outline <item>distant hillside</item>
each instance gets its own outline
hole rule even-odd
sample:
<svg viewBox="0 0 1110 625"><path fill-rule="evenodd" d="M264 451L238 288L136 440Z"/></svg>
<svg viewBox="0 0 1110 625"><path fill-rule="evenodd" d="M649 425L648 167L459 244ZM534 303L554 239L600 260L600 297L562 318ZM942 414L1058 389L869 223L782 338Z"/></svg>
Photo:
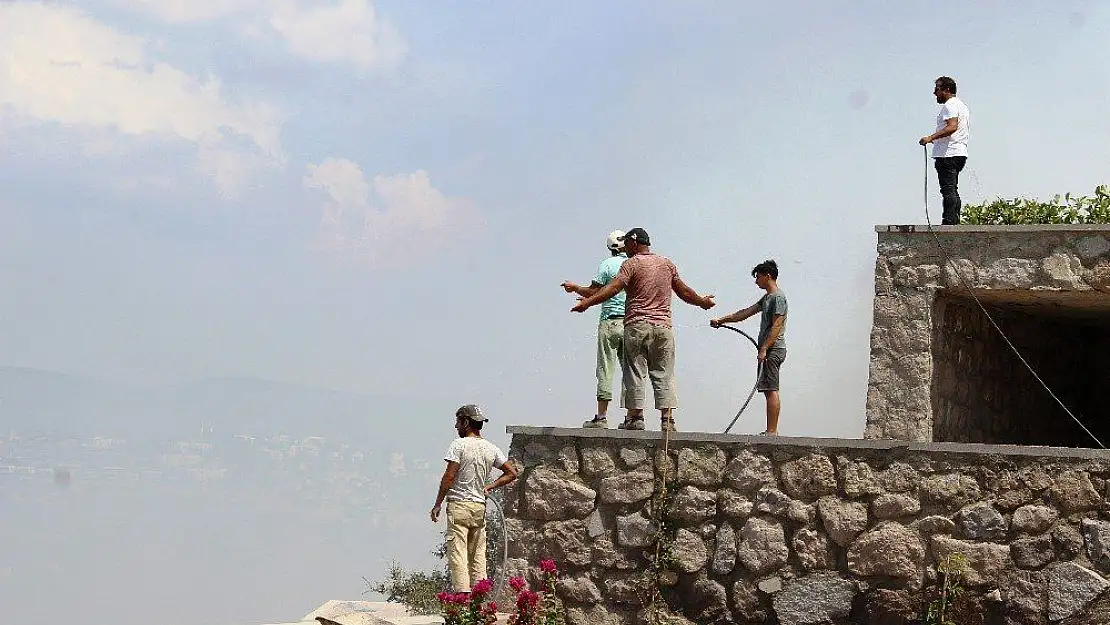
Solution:
<svg viewBox="0 0 1110 625"><path fill-rule="evenodd" d="M132 387L54 372L14 367L0 367L0 430L45 431L76 435L121 435L131 437L187 435L198 432L202 425L224 434L248 433L257 434L286 433L299 436L350 437L355 436L420 438L449 436L450 413L457 407L449 400L381 395L364 395L248 378L214 378L162 388Z"/></svg>

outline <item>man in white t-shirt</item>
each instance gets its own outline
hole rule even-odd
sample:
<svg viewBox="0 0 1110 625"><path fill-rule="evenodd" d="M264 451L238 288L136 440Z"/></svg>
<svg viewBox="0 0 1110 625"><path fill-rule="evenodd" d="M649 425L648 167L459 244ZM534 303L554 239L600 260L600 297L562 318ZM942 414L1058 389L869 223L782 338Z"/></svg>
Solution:
<svg viewBox="0 0 1110 625"><path fill-rule="evenodd" d="M469 592L473 584L487 577L486 558L485 507L488 492L515 481L517 472L506 456L498 447L481 437L482 426L487 420L476 405L468 404L457 409L455 427L460 437L450 444L444 458L448 465L441 479L436 501L430 513L431 521L437 523L445 498L447 502L447 519L448 523L447 546L448 566L454 592ZM503 473L492 483L487 484L492 467L498 467Z"/></svg>
<svg viewBox="0 0 1110 625"><path fill-rule="evenodd" d="M943 76L935 80L934 93L937 103L942 105L937 117L935 132L920 139L919 144L923 146L933 143L932 154L943 200L942 225L959 225L962 203L958 191L958 176L966 164L967 156L967 146L970 135L970 112L965 103L955 95L957 91L956 82L951 77Z"/></svg>

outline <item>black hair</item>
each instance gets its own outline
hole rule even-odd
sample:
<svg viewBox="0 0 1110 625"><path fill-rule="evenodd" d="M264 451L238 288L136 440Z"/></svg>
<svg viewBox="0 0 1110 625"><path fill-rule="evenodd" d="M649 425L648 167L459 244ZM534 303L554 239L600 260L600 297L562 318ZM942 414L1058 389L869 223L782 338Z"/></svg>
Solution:
<svg viewBox="0 0 1110 625"><path fill-rule="evenodd" d="M484 421L475 421L467 418L469 428L475 431L480 432L484 424Z"/></svg>
<svg viewBox="0 0 1110 625"><path fill-rule="evenodd" d="M953 78L946 76L942 76L936 79L935 83L939 88L952 94L957 94L957 86L955 81Z"/></svg>
<svg viewBox="0 0 1110 625"><path fill-rule="evenodd" d="M773 260L769 259L760 263L753 268L751 273L753 277L760 274L770 275L772 279L777 280L778 276L778 270L777 263Z"/></svg>

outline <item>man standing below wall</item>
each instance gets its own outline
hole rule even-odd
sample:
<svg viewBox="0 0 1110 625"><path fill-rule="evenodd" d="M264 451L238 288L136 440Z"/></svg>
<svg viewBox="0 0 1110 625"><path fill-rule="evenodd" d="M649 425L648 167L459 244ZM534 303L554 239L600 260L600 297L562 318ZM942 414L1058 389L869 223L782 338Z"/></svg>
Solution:
<svg viewBox="0 0 1110 625"><path fill-rule="evenodd" d="M586 428L607 428L607 409L613 395L612 388L615 368L619 362L623 371L622 348L625 307L625 294L622 290L602 304L597 336L596 378L597 382L596 396L597 402L597 411L594 417L582 425ZM568 281L561 284L565 291L584 297L591 296L614 279L627 257L624 253L623 230L609 233L606 244L611 256L602 261L595 277L589 286L584 287Z"/></svg>
<svg viewBox="0 0 1110 625"><path fill-rule="evenodd" d="M766 399L766 429L762 435L777 435L781 404L779 393L780 369L786 358L785 326L788 309L786 296L777 286L778 269L775 260L766 260L753 268L752 272L756 285L765 291L764 295L750 307L710 321L710 325L716 328L725 323L740 322L761 312L761 323L757 341L758 347L759 375L756 389L764 394Z"/></svg>
<svg viewBox="0 0 1110 625"><path fill-rule="evenodd" d="M481 436L482 425L488 420L476 405L468 404L457 409L455 425L459 438L451 443L444 457L447 464L430 517L433 523L437 522L445 499L447 503L447 558L452 587L455 592L470 592L472 585L487 577L485 515L486 498L490 492L514 481L517 476L516 470L502 451ZM499 468L503 473L493 483L486 485L493 466Z"/></svg>
<svg viewBox="0 0 1110 625"><path fill-rule="evenodd" d="M934 93L937 103L942 105L936 119L936 131L932 134L921 138L918 143L923 146L933 143L932 154L943 200L942 225L959 225L962 203L958 191L958 176L966 164L967 156L967 146L970 135L970 113L968 108L960 98L956 97L957 88L955 80L945 75L935 80Z"/></svg>
<svg viewBox="0 0 1110 625"><path fill-rule="evenodd" d="M675 346L671 313L671 290L684 301L707 310L714 306L713 295L701 296L682 281L674 264L668 259L650 252L650 237L643 228L632 228L623 238L628 257L613 280L592 295L581 300L571 311L583 312L592 306L605 301L623 289L626 293L626 311L624 320L622 402L627 411L624 422L617 427L623 429L644 430L645 382L649 378L654 392L655 406L661 413L661 429L674 431L673 410L678 407L674 374Z"/></svg>

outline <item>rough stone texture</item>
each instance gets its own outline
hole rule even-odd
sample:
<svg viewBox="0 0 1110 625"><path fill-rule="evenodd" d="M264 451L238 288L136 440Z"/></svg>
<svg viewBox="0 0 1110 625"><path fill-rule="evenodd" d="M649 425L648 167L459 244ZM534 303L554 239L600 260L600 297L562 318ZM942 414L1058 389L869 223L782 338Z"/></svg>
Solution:
<svg viewBox="0 0 1110 625"><path fill-rule="evenodd" d="M720 485L726 461L726 454L721 448L682 448L679 453L677 467L677 480L682 483L706 487L715 487Z"/></svg>
<svg viewBox="0 0 1110 625"><path fill-rule="evenodd" d="M884 491L873 469L866 462L852 461L840 455L837 459L837 466L841 481L841 489L848 497L853 498L880 494Z"/></svg>
<svg viewBox="0 0 1110 625"><path fill-rule="evenodd" d="M1050 494L1054 501L1066 512L1077 512L1097 508L1102 502L1102 498L1092 484L1087 473L1080 471L1065 471L1055 477L1053 486L1050 490Z"/></svg>
<svg viewBox="0 0 1110 625"><path fill-rule="evenodd" d="M1110 582L1096 573L1077 564L1068 562L1055 565L1048 570L1048 616L1050 620L1061 620L1077 613L1110 587Z"/></svg>
<svg viewBox="0 0 1110 625"><path fill-rule="evenodd" d="M992 315L1041 372L1050 371L1049 380L1081 413L1096 414L1096 384L1085 380L1105 379L1106 363L1097 359L1106 330L1081 327L1058 311L1090 314L1102 294L1095 290L1110 287L1110 252L1105 231L1090 232L1087 226L1038 226L1012 229L960 227L936 232L952 259L946 263L926 227L880 227L878 236L865 439L891 438L918 441L938 440L1028 444L1075 444L1085 436L1073 428L1053 428L1058 409L1028 372L1014 365L1008 348L974 302L964 296L964 280L992 310ZM1092 376L1084 363L1090 358L1101 368Z"/></svg>
<svg viewBox="0 0 1110 625"><path fill-rule="evenodd" d="M814 454L783 464L780 471L783 491L793 498L808 501L812 501L820 497L833 494L837 489L837 482L833 465L829 458L824 455Z"/></svg>
<svg viewBox="0 0 1110 625"><path fill-rule="evenodd" d="M727 575L735 568L737 560L737 544L735 531L730 523L724 523L718 530L715 539L715 547L712 566L713 572L720 575Z"/></svg>
<svg viewBox="0 0 1110 625"><path fill-rule="evenodd" d="M717 494L712 491L701 490L693 486L684 486L679 489L675 495L668 517L689 524L697 524L712 518L716 516Z"/></svg>
<svg viewBox="0 0 1110 625"><path fill-rule="evenodd" d="M652 544L655 532L655 523L642 513L636 513L625 516L616 517L617 543L622 546L629 547L646 547Z"/></svg>
<svg viewBox="0 0 1110 625"><path fill-rule="evenodd" d="M981 495L978 483L973 477L960 474L945 474L926 477L922 480L921 487L922 497L926 502L940 505L950 510L955 509L979 499Z"/></svg>
<svg viewBox="0 0 1110 625"><path fill-rule="evenodd" d="M755 587L748 582L741 580L734 583L732 587L731 602L734 612L740 622L757 623L764 623L768 617L768 610L766 605Z"/></svg>
<svg viewBox="0 0 1110 625"><path fill-rule="evenodd" d="M684 529L679 529L676 535L672 550L677 570L684 573L696 573L706 566L709 555L705 541L697 533Z"/></svg>
<svg viewBox="0 0 1110 625"><path fill-rule="evenodd" d="M1014 571L1006 575L1001 587L1003 604L1009 612L1015 624L1025 625L1027 623L1031 625L1043 623L1047 608L1047 592L1046 577L1043 572Z"/></svg>
<svg viewBox="0 0 1110 625"><path fill-rule="evenodd" d="M855 502L848 502L833 496L821 498L816 505L824 527L834 542L842 547L848 547L856 537L866 529L868 521L867 507L863 504Z"/></svg>
<svg viewBox="0 0 1110 625"><path fill-rule="evenodd" d="M995 540L1003 538L1006 534L1007 528L1005 520L1002 515L989 504L981 502L962 508L956 516L957 525L964 536L976 540Z"/></svg>
<svg viewBox="0 0 1110 625"><path fill-rule="evenodd" d="M1010 555L1010 549L1004 545L988 543L974 543L942 536L934 536L931 540L932 551L938 563L953 555L963 555L967 560L968 568L965 582L970 586L997 586L1006 571L1013 569L1013 562Z"/></svg>
<svg viewBox="0 0 1110 625"><path fill-rule="evenodd" d="M539 520L560 520L583 517L593 509L596 492L588 487L577 482L561 477L552 470L541 467L532 471L526 479L524 497L524 513L527 518Z"/></svg>
<svg viewBox="0 0 1110 625"><path fill-rule="evenodd" d="M1061 521L1054 526L1051 534L1055 545L1064 558L1073 558L1081 553L1084 547L1084 539L1078 528L1065 521Z"/></svg>
<svg viewBox="0 0 1110 625"><path fill-rule="evenodd" d="M649 457L647 450L643 448L621 448L619 454L622 461L627 468L636 468L642 465L648 461Z"/></svg>
<svg viewBox="0 0 1110 625"><path fill-rule="evenodd" d="M789 619L812 618L839 625L906 623L906 606L920 605L938 578L937 567L948 555L963 554L970 563L956 621L962 625L1038 625L1048 622L1048 580L1052 571L1065 563L1096 571L1110 567L1110 517L1100 494L1110 488L1110 455L1090 450L931 446L881 442L718 437L709 434L677 433L669 442L675 471L682 457L693 467L706 458L747 458L743 467L726 463L718 486L682 485L672 491L666 519L672 535L670 567L659 580L671 622L726 623L796 622ZM556 434L515 435L510 458L532 457L535 465L522 466L524 478L503 494L510 551L509 571L524 572L541 559L553 558L564 570L560 591L568 606L567 622L633 623L643 607L646 568L654 554L655 526L650 519L653 457L663 458L655 432L601 432L555 429ZM830 618L774 610L807 582L838 577L854 585L850 615ZM835 467L835 491L811 503L789 496L786 484L804 499L823 481L789 476L803 465ZM1062 625L1106 625L1110 601L1098 598L1062 621ZM645 460L630 465L619 449L639 450ZM532 518L575 514L567 519ZM775 478L792 462L785 479ZM591 498L579 489L597 489ZM607 474L609 457L616 468Z"/></svg>
<svg viewBox="0 0 1110 625"><path fill-rule="evenodd" d="M789 549L786 544L783 526L777 522L756 517L751 517L740 530L737 557L741 564L750 572L756 575L768 573L785 564L789 555Z"/></svg>
<svg viewBox="0 0 1110 625"><path fill-rule="evenodd" d="M920 512L921 508L920 502L912 496L901 494L887 494L876 497L872 502L872 512L877 519L893 519L915 515Z"/></svg>
<svg viewBox="0 0 1110 625"><path fill-rule="evenodd" d="M773 465L768 458L745 449L740 451L727 466L725 476L726 480L729 485L743 493L751 493L758 489L765 484L775 484Z"/></svg>
<svg viewBox="0 0 1110 625"><path fill-rule="evenodd" d="M704 577L700 577L690 585L689 589L684 593L688 599L684 607L684 613L696 623L715 623L731 621L726 589L721 583Z"/></svg>
<svg viewBox="0 0 1110 625"><path fill-rule="evenodd" d="M600 502L604 504L610 504L614 503L627 504L636 503L650 498L654 489L654 478L651 473L630 472L602 479L599 490Z"/></svg>
<svg viewBox="0 0 1110 625"><path fill-rule="evenodd" d="M730 489L723 489L717 492L717 504L719 512L729 518L738 519L746 519L752 512L754 505L752 501L736 492Z"/></svg>
<svg viewBox="0 0 1110 625"><path fill-rule="evenodd" d="M1012 559L1016 565L1024 569L1038 569L1055 560L1055 552L1051 535L1042 535L1037 537L1020 539L1013 541L1010 546Z"/></svg>
<svg viewBox="0 0 1110 625"><path fill-rule="evenodd" d="M587 575L583 575L572 577L564 577L559 580L557 587L557 592L562 598L579 603L587 603L591 604L600 602L602 597L601 593L592 579Z"/></svg>
<svg viewBox="0 0 1110 625"><path fill-rule="evenodd" d="M1016 532L1033 535L1042 533L1048 530L1058 518L1058 514L1055 509L1039 505L1025 505L1014 511L1011 523L1012 530Z"/></svg>
<svg viewBox="0 0 1110 625"><path fill-rule="evenodd" d="M582 450L581 455L581 459L582 473L588 477L604 477L612 475L616 472L616 464L610 451L604 448L590 447Z"/></svg>
<svg viewBox="0 0 1110 625"><path fill-rule="evenodd" d="M897 523L886 521L859 537L848 551L847 559L848 569L854 574L866 577L875 576L892 577L908 581L919 580L924 563L925 551L918 534Z"/></svg>
<svg viewBox="0 0 1110 625"><path fill-rule="evenodd" d="M586 607L571 607L567 609L566 617L568 625L628 625L630 621L626 614L615 612L611 612L605 607L597 605Z"/></svg>
<svg viewBox="0 0 1110 625"><path fill-rule="evenodd" d="M1110 522L1085 519L1081 523L1081 531L1086 547L1086 553L1091 563L1101 570L1110 570Z"/></svg>
<svg viewBox="0 0 1110 625"><path fill-rule="evenodd" d="M930 536L936 534L942 534L949 535L954 533L956 529L956 524L947 517L934 515L914 521L911 526L918 530L923 536Z"/></svg>
<svg viewBox="0 0 1110 625"><path fill-rule="evenodd" d="M803 570L809 571L836 568L836 559L829 540L821 533L815 529L806 527L796 531L793 537L793 549Z"/></svg>
<svg viewBox="0 0 1110 625"><path fill-rule="evenodd" d="M843 579L835 573L817 573L791 581L773 597L773 607L781 625L799 625L827 623L846 617L850 613L856 590L855 584Z"/></svg>

